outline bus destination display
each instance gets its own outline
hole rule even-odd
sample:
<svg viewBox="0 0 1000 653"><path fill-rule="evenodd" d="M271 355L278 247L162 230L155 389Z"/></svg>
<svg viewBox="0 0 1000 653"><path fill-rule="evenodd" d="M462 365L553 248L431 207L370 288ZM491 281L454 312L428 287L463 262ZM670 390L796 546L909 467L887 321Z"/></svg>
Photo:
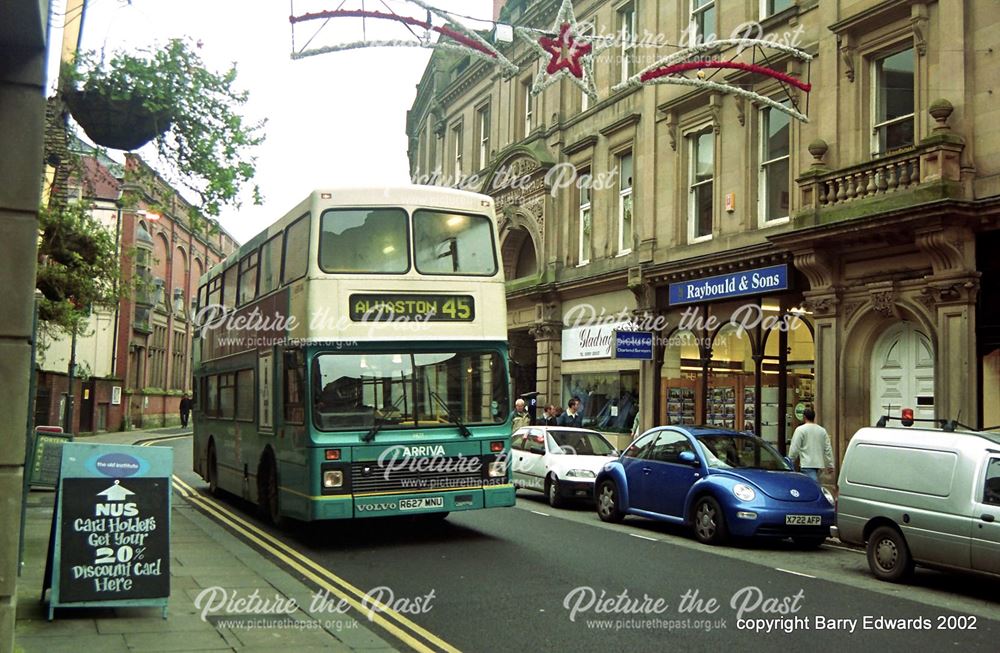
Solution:
<svg viewBox="0 0 1000 653"><path fill-rule="evenodd" d="M350 299L350 317L353 322L380 322L402 320L433 322L451 321L462 322L474 321L475 315L475 305L473 296L467 295L408 294L399 295L380 293L382 294L351 294Z"/></svg>

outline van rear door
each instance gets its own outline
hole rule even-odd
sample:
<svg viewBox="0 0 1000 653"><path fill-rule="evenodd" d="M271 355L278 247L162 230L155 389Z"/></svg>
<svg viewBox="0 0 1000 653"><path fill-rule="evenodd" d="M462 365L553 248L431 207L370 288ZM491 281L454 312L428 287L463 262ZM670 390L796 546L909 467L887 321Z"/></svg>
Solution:
<svg viewBox="0 0 1000 653"><path fill-rule="evenodd" d="M971 557L972 569L1000 575L1000 457L993 456L989 459L977 485L976 500L972 516Z"/></svg>

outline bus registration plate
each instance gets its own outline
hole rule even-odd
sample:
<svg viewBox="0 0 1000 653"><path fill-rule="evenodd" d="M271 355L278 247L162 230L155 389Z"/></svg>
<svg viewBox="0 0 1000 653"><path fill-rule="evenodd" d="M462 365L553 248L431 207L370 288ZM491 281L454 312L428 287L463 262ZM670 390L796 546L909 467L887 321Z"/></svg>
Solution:
<svg viewBox="0 0 1000 653"><path fill-rule="evenodd" d="M444 501L443 497L424 497L416 499L401 499L399 502L399 510L413 510L433 508L444 508Z"/></svg>

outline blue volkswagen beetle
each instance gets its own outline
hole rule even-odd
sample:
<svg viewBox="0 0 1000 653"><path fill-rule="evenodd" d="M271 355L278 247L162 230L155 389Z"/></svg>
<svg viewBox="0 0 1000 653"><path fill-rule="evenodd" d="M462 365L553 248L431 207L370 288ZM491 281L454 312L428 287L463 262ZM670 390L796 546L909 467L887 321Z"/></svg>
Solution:
<svg viewBox="0 0 1000 653"><path fill-rule="evenodd" d="M813 548L823 543L835 521L834 498L830 492L808 477L798 472L768 443L756 436L718 428L669 426L655 428L639 436L618 459L607 464L595 479L596 509L602 521L620 522L627 514L692 526L698 541L710 544L723 544L730 536L791 538L802 547Z"/></svg>

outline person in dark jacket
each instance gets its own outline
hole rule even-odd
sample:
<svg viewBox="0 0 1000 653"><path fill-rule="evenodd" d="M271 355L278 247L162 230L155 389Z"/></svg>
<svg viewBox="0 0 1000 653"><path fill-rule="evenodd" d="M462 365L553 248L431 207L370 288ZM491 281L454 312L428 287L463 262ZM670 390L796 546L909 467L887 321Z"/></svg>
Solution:
<svg viewBox="0 0 1000 653"><path fill-rule="evenodd" d="M582 416L578 411L578 407L580 402L578 398L573 397L568 403L566 412L559 417L557 424L562 426L582 428L583 424L582 420Z"/></svg>
<svg viewBox="0 0 1000 653"><path fill-rule="evenodd" d="M543 416L543 424L547 426L558 426L557 410L555 406L551 404L545 405Z"/></svg>
<svg viewBox="0 0 1000 653"><path fill-rule="evenodd" d="M180 411L181 427L184 428L188 427L189 415L193 406L193 402L189 394L185 394L181 399L179 409Z"/></svg>

